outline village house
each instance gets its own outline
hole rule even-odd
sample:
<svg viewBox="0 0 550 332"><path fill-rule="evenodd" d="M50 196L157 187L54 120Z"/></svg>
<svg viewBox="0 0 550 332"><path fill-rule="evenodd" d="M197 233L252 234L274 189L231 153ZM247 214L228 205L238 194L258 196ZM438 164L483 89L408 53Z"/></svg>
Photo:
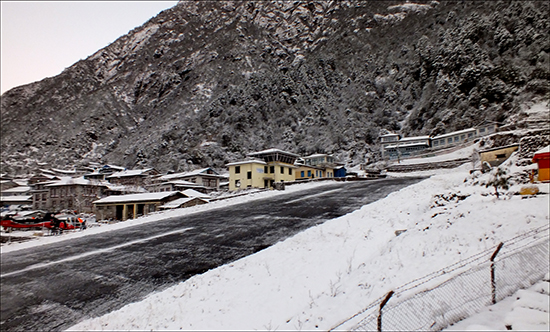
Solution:
<svg viewBox="0 0 550 332"><path fill-rule="evenodd" d="M347 176L347 171L345 167L343 166L336 166L334 170L334 177L337 178L342 178Z"/></svg>
<svg viewBox="0 0 550 332"><path fill-rule="evenodd" d="M431 138L428 136L419 136L415 137L410 137L402 138L398 141L391 145L387 145L385 148L385 154L391 158L389 159L397 159L411 156L415 154L419 151L424 150L430 147Z"/></svg>
<svg viewBox="0 0 550 332"><path fill-rule="evenodd" d="M44 186L50 182L43 181L45 182L34 182L31 186L32 204L33 209L37 210L40 209L46 210L50 206L49 201L49 190Z"/></svg>
<svg viewBox="0 0 550 332"><path fill-rule="evenodd" d="M381 147L381 151L382 157L386 156L386 147L390 145L395 145L395 142L400 141L398 140L402 137L398 134L393 133L389 133L380 136Z"/></svg>
<svg viewBox="0 0 550 332"><path fill-rule="evenodd" d="M230 163L226 165L229 169L229 190L232 191L247 188L267 188L273 183L270 177L267 176L269 170L266 162L259 160L247 160L238 162Z"/></svg>
<svg viewBox="0 0 550 332"><path fill-rule="evenodd" d="M13 179L8 177L4 174L0 174L0 192L1 192L8 189L19 186L20 185L13 180Z"/></svg>
<svg viewBox="0 0 550 332"><path fill-rule="evenodd" d="M60 178L54 175L52 175L45 173L41 173L43 174L37 174L31 177L28 181L28 185L32 185L38 183L50 181L60 180Z"/></svg>
<svg viewBox="0 0 550 332"><path fill-rule="evenodd" d="M538 173L537 180L542 182L546 182L550 181L550 146L548 146L536 152L533 157L533 162L538 164Z"/></svg>
<svg viewBox="0 0 550 332"><path fill-rule="evenodd" d="M224 181L226 178L211 168L203 168L188 172L169 174L156 177L152 180L152 184L148 187L150 191L156 192L171 189L179 190L178 187L182 187L191 188L205 192L218 190L220 182ZM187 184L191 182L191 185Z"/></svg>
<svg viewBox="0 0 550 332"><path fill-rule="evenodd" d="M28 186L17 186L4 190L3 189L0 193L1 196L28 196L30 193L31 188Z"/></svg>
<svg viewBox="0 0 550 332"><path fill-rule="evenodd" d="M107 186L101 183L84 179L83 177L75 178L69 177L65 177L60 180L44 184L43 190L47 190L47 198L45 206L41 205L44 191L34 192L35 198L33 201L39 204L33 204L34 209L46 209L52 211L71 210L75 210L79 212L89 213L93 211L93 206L92 202L103 196Z"/></svg>
<svg viewBox="0 0 550 332"><path fill-rule="evenodd" d="M297 168L294 164L299 155L274 148L272 149L251 153L247 155L254 159L234 163L230 163L226 165L229 169L229 190L235 190L247 188L268 188L273 187L274 183L279 182L287 182L295 180L295 169Z"/></svg>
<svg viewBox="0 0 550 332"><path fill-rule="evenodd" d="M31 195L15 195L13 196L0 196L0 206L4 207L17 206L24 208L24 207L31 208L33 203L33 196Z"/></svg>
<svg viewBox="0 0 550 332"><path fill-rule="evenodd" d="M327 178L331 178L335 177L335 172L334 172L337 167L342 165L337 163L332 155L324 154L312 154L314 155L307 156L299 159L303 161L303 165L310 166L318 168L321 172L317 173L321 176L319 177ZM296 177L298 178L298 174L302 177L302 170L298 170L299 172Z"/></svg>
<svg viewBox="0 0 550 332"><path fill-rule="evenodd" d="M296 174L295 179L297 180L325 178L334 178L334 172L332 168L319 167L315 166L310 166L297 164Z"/></svg>
<svg viewBox="0 0 550 332"><path fill-rule="evenodd" d="M114 173L106 177L109 182L122 185L130 185L142 187L150 183L150 178L159 174L160 173L153 168L149 168L145 169L131 170L126 170Z"/></svg>
<svg viewBox="0 0 550 332"><path fill-rule="evenodd" d="M100 172L96 170L96 171L89 173L83 175L83 178L88 180L97 181L101 181L106 180L106 174L104 173L100 173Z"/></svg>
<svg viewBox="0 0 550 332"><path fill-rule="evenodd" d="M180 192L187 197L177 199L158 207L161 210L190 207L192 206L205 204L210 201L211 197L205 194L192 189L187 189Z"/></svg>
<svg viewBox="0 0 550 332"><path fill-rule="evenodd" d="M92 171L86 173L82 176L86 179L91 180L95 180L99 181L103 180L107 180L107 178L115 173L121 172L125 172L123 171L127 170L123 167L112 165L106 165L102 166L98 166L90 170Z"/></svg>
<svg viewBox="0 0 550 332"><path fill-rule="evenodd" d="M94 201L94 210L97 220L120 220L124 221L130 219L134 219L140 216L149 214L159 210L159 207L181 198L187 198L186 195L178 191L166 192L148 193L124 195L110 196Z"/></svg>
<svg viewBox="0 0 550 332"><path fill-rule="evenodd" d="M479 152L480 158L482 165L486 162L492 167L498 166L510 157L512 153L518 150L520 144L513 144L508 146L496 147L480 151Z"/></svg>
<svg viewBox="0 0 550 332"><path fill-rule="evenodd" d="M197 205L207 204L209 202L206 200L202 199L198 197L183 197L185 198L180 198L173 201L167 203L163 205L159 206L159 210L165 210L181 208L185 208Z"/></svg>
<svg viewBox="0 0 550 332"><path fill-rule="evenodd" d="M201 185L187 181L181 180L175 180L173 181L169 181L158 183L154 183L146 187L149 192L159 192L178 191L182 191L188 189L192 189L205 193L209 190L207 188Z"/></svg>
<svg viewBox="0 0 550 332"><path fill-rule="evenodd" d="M397 159L405 157L409 157L420 154L427 149L440 149L458 145L467 142L471 142L476 138L492 134L496 132L497 124L490 122L483 122L475 127L439 135L432 137L428 136L406 137L400 137L399 135L391 133L380 136L381 152L382 156L391 159Z"/></svg>
<svg viewBox="0 0 550 332"><path fill-rule="evenodd" d="M454 132L446 134L439 135L432 138L432 146L435 148L441 148L451 146L462 143L466 141L470 141L479 135L477 135L478 130L474 128L471 128L463 130Z"/></svg>
<svg viewBox="0 0 550 332"><path fill-rule="evenodd" d="M101 197L116 195L135 194L140 193L144 193L149 192L144 188L139 186L114 184L107 181L100 181L92 180L93 183L104 185L105 187Z"/></svg>

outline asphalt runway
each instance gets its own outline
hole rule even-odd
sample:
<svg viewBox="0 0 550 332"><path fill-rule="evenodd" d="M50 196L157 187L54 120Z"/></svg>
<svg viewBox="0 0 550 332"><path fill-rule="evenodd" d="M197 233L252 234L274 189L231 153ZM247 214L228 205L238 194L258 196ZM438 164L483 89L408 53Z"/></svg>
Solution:
<svg viewBox="0 0 550 332"><path fill-rule="evenodd" d="M196 275L264 249L303 230L348 213L404 187L417 182L422 178L404 178L349 182L329 182L325 185L310 189L188 215L85 237L8 253L1 254L1 269L0 330L5 331L50 331L64 330L84 319L99 316L140 300L153 291L159 291Z"/></svg>

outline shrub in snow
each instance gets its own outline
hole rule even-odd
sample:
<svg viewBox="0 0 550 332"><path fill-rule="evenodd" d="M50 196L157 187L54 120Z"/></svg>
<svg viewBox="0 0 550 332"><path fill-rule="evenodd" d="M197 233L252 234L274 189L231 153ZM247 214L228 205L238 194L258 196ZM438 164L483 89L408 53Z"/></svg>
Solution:
<svg viewBox="0 0 550 332"><path fill-rule="evenodd" d="M492 187L495 189L495 193L498 199L499 197L499 193L498 189L500 188L505 190L509 189L509 181L510 177L505 170L499 167L500 168L496 168L491 172L491 176L490 180L485 184L485 188Z"/></svg>

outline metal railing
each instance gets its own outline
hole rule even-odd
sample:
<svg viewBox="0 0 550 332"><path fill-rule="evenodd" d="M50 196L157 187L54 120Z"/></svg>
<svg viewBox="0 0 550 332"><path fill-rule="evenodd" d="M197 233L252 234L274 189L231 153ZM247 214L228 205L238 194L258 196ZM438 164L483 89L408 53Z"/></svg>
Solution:
<svg viewBox="0 0 550 332"><path fill-rule="evenodd" d="M499 301L521 288L527 288L544 277L549 270L549 226L545 225L534 229L438 271L412 281L389 292L354 315L334 326L331 330L376 331L412 331L416 330L429 331L438 331L478 312L483 308Z"/></svg>

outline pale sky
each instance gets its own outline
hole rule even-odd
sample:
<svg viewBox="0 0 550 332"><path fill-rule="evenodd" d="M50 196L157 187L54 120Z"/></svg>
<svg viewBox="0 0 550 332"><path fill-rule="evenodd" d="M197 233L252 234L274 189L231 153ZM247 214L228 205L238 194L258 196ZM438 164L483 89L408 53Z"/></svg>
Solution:
<svg viewBox="0 0 550 332"><path fill-rule="evenodd" d="M46 77L56 76L79 60L86 58L136 27L140 26L161 11L172 7L177 4L176 0L166 1L5 1L1 0L1 93L17 86L41 80Z"/></svg>

